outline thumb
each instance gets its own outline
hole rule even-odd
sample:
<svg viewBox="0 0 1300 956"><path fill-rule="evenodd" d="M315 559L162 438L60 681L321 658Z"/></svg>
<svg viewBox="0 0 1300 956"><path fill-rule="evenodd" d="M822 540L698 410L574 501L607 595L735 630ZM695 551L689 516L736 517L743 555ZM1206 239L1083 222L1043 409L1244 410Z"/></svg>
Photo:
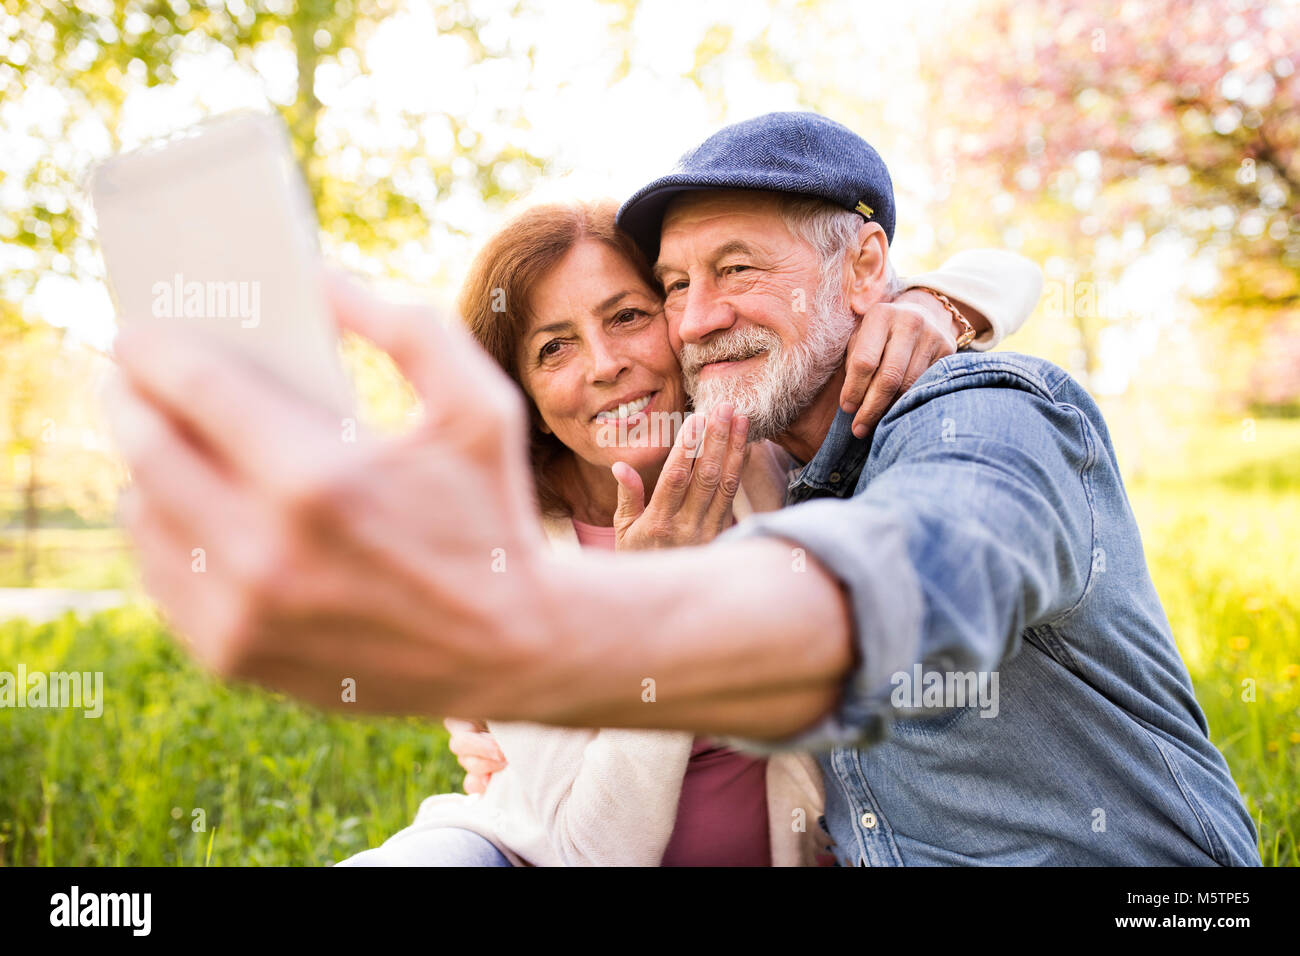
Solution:
<svg viewBox="0 0 1300 956"><path fill-rule="evenodd" d="M616 462L611 469L618 484L617 506L614 515L614 525L617 533L621 533L633 524L645 510L644 487L640 474L626 462Z"/></svg>

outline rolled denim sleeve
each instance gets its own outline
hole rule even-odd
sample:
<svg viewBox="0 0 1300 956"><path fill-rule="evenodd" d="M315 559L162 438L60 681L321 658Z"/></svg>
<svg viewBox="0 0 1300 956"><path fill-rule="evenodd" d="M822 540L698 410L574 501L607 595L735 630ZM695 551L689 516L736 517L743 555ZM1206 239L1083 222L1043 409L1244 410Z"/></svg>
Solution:
<svg viewBox="0 0 1300 956"><path fill-rule="evenodd" d="M892 675L920 663L925 671L991 671L1018 649L1024 628L1065 615L1081 601L1091 573L1094 526L1088 478L1097 452L1098 436L1078 407L1058 402L1041 384L1012 372L984 366L979 373L928 373L882 421L852 497L823 498L752 518L728 532L727 540L759 535L780 537L808 550L843 586L850 603L858 665L844 680L839 705L817 725L793 739L778 742L732 741L747 749L826 749L832 746L867 746L884 739L896 714L890 700Z"/></svg>

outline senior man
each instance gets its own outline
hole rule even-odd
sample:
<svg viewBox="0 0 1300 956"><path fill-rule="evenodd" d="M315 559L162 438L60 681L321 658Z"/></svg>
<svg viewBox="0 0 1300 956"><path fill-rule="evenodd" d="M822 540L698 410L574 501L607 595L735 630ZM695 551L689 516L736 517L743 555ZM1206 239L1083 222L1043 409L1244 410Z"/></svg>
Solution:
<svg viewBox="0 0 1300 956"><path fill-rule="evenodd" d="M819 749L827 783L827 822L844 865L985 863L1258 865L1255 831L1222 756L1215 750L1153 587L1102 417L1085 391L1051 363L1009 354L952 355L925 372L868 437L853 435L851 414L838 408L844 343L856 317L886 294L895 211L888 173L874 149L847 129L814 114L772 114L722 130L626 203L619 218L657 264L672 338L700 407L730 401L800 461L784 511L754 518L705 547L607 558L553 556L542 544L528 486L520 402L496 368L455 330L435 327L423 313L381 306L353 289L334 290L340 321L388 350L423 397L427 419L405 437L340 445L333 420L269 385L236 361L161 330L122 333L117 352L133 389L119 406L138 489L128 515L152 589L199 656L223 674L255 679L323 704L338 704L340 681L353 679L358 705L389 711L467 714L588 726L648 726L727 734L763 745ZM175 559L210 541L207 576ZM827 308L800 308L810 293Z"/></svg>

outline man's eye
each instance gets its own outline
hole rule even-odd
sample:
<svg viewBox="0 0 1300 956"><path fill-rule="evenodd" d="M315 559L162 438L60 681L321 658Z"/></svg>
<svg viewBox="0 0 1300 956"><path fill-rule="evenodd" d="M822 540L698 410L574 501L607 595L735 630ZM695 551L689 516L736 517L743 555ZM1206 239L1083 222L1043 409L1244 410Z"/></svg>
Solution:
<svg viewBox="0 0 1300 956"><path fill-rule="evenodd" d="M672 294L684 290L687 286L686 280L676 280L665 283L664 289L666 294Z"/></svg>
<svg viewBox="0 0 1300 956"><path fill-rule="evenodd" d="M747 270L751 268L750 266L743 264L734 264L726 266L721 270L724 275L731 275L743 270Z"/></svg>

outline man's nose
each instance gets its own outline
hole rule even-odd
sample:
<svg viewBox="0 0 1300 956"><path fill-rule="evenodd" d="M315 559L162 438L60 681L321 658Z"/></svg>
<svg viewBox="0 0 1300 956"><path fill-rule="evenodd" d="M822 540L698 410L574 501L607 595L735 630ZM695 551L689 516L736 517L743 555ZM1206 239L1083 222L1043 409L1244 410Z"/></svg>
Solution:
<svg viewBox="0 0 1300 956"><path fill-rule="evenodd" d="M692 283L685 291L685 302L680 313L676 331L677 336L683 343L700 344L714 333L732 327L736 318L734 310L730 304L706 283Z"/></svg>

